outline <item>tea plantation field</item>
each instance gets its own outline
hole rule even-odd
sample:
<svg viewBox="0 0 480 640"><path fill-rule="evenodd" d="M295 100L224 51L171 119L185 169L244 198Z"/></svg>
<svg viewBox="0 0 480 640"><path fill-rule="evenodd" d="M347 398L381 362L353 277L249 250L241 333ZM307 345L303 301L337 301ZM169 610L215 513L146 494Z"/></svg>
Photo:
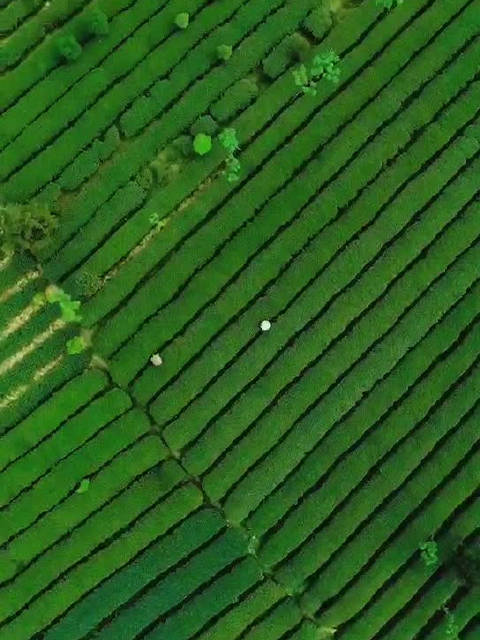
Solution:
<svg viewBox="0 0 480 640"><path fill-rule="evenodd" d="M313 0L0 0L0 349L0 640L480 640L480 0L359 0L341 3Z"/></svg>

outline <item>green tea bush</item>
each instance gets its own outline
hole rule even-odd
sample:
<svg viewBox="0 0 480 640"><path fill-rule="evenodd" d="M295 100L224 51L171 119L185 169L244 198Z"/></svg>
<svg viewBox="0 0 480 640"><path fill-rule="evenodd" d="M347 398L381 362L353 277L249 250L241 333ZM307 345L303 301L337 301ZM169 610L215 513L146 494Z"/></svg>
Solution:
<svg viewBox="0 0 480 640"><path fill-rule="evenodd" d="M252 78L243 78L235 83L211 106L210 110L212 114L217 120L222 121L229 120L254 101L257 96L259 91L257 83Z"/></svg>
<svg viewBox="0 0 480 640"><path fill-rule="evenodd" d="M195 136L200 133L211 136L215 135L218 129L218 125L216 121L212 116L208 115L203 115L195 121L195 123L191 126L190 131L191 135Z"/></svg>
<svg viewBox="0 0 480 640"><path fill-rule="evenodd" d="M87 33L93 36L106 36L109 32L109 28L108 17L104 12L97 8L95 8L90 12L86 18L86 27Z"/></svg>
<svg viewBox="0 0 480 640"><path fill-rule="evenodd" d="M172 160L180 157L187 158L192 156L193 150L193 139L192 135L198 135L199 133L203 133L209 135L207 131L202 131L198 130L195 134L190 135L184 134L178 137L173 141L172 145L174 153Z"/></svg>
<svg viewBox="0 0 480 640"><path fill-rule="evenodd" d="M420 545L421 558L426 566L433 566L437 565L439 561L438 554L438 546L436 542L432 540L428 540L430 541L426 541Z"/></svg>
<svg viewBox="0 0 480 640"><path fill-rule="evenodd" d="M56 47L57 51L63 60L67 62L71 62L76 60L80 56L82 51L82 47L73 35L60 36L56 41Z"/></svg>
<svg viewBox="0 0 480 640"><path fill-rule="evenodd" d="M276 79L288 66L291 60L291 51L288 37L287 37L277 45L263 61L262 67L265 74L272 80Z"/></svg>
<svg viewBox="0 0 480 640"><path fill-rule="evenodd" d="M325 8L317 8L310 12L304 21L303 25L308 32L317 40L320 40L332 26L332 17L330 12Z"/></svg>
<svg viewBox="0 0 480 640"><path fill-rule="evenodd" d="M290 54L292 58L298 61L303 61L307 57L310 50L311 46L308 40L304 36L297 32L296 32L290 36L287 41Z"/></svg>

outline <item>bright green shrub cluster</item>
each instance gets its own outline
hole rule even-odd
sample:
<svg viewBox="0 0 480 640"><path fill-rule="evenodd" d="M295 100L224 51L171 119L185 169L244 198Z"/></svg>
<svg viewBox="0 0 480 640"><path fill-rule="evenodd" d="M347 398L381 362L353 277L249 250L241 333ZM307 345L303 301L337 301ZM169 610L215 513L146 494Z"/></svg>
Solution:
<svg viewBox="0 0 480 640"><path fill-rule="evenodd" d="M236 130L232 128L225 128L219 135L220 142L227 152L227 157L225 163L226 167L225 174L228 182L234 182L238 181L241 167L240 161L238 159L235 155L240 148L240 147L237 137Z"/></svg>
<svg viewBox="0 0 480 640"><path fill-rule="evenodd" d="M332 49L324 53L315 55L309 70L303 63L292 72L294 78L295 84L301 88L303 93L312 95L316 95L317 91L317 83L319 78L324 78L330 81L334 84L339 84L340 69L338 65L340 58Z"/></svg>

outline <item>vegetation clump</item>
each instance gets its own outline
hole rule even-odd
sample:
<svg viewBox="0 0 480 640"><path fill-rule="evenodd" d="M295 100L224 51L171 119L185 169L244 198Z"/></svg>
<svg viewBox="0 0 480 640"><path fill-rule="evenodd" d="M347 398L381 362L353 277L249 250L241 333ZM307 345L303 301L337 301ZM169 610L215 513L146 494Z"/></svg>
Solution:
<svg viewBox="0 0 480 640"><path fill-rule="evenodd" d="M84 337L80 335L81 336L76 336L67 341L66 346L68 355L75 355L79 354L83 352L87 349L88 345Z"/></svg>
<svg viewBox="0 0 480 640"><path fill-rule="evenodd" d="M212 140L211 136L203 133L198 133L194 139L193 146L195 153L201 156L206 155L211 150L212 146Z"/></svg>
<svg viewBox="0 0 480 640"><path fill-rule="evenodd" d="M339 65L340 59L339 57L332 49L324 53L316 55L313 60L313 64L310 72L312 77L317 78L324 78L335 84L339 83L340 69Z"/></svg>
<svg viewBox="0 0 480 640"><path fill-rule="evenodd" d="M218 125L216 121L212 116L208 115L203 115L197 119L195 123L191 126L190 131L191 135L195 136L200 133L211 136L215 135L218 129ZM190 143L190 151L192 145L191 140L188 136Z"/></svg>
<svg viewBox="0 0 480 640"><path fill-rule="evenodd" d="M86 270L81 272L75 277L74 284L78 294L83 296L90 297L97 293L101 287L101 279L98 275Z"/></svg>
<svg viewBox="0 0 480 640"><path fill-rule="evenodd" d="M420 549L421 557L424 563L428 567L437 565L439 561L438 554L438 547L437 543L433 540L429 540L424 542L420 545Z"/></svg>
<svg viewBox="0 0 480 640"><path fill-rule="evenodd" d="M234 182L238 180L241 167L240 161L236 158L235 153L240 147L235 129L231 128L225 128L219 135L220 142L227 152L227 157L225 161L226 166L225 173L228 182Z"/></svg>
<svg viewBox="0 0 480 640"><path fill-rule="evenodd" d="M230 59L232 55L233 51L233 50L232 46L224 44L218 46L216 50L217 56L218 59L222 61L226 61Z"/></svg>
<svg viewBox="0 0 480 640"><path fill-rule="evenodd" d="M455 618L454 614L449 610L447 606L442 607L446 618L445 635L447 639L452 640L459 640L459 634L460 630Z"/></svg>
<svg viewBox="0 0 480 640"><path fill-rule="evenodd" d="M56 44L57 51L63 60L67 62L72 62L79 58L82 52L82 48L80 44L73 35L69 34L71 35L62 36L57 39Z"/></svg>
<svg viewBox="0 0 480 640"><path fill-rule="evenodd" d="M87 17L86 22L86 26L89 34L96 36L106 36L109 32L109 24L107 15L104 12L97 8L94 8Z"/></svg>
<svg viewBox="0 0 480 640"><path fill-rule="evenodd" d="M64 321L69 323L74 322L81 322L82 316L78 313L81 305L80 301L75 300L61 288L55 285L49 285L45 292L45 298L48 303L58 303L61 311L61 316Z"/></svg>
<svg viewBox="0 0 480 640"><path fill-rule="evenodd" d="M466 585L471 587L480 585L480 543L478 543L467 545L463 544L457 551L455 556L453 559L453 565L459 577Z"/></svg>
<svg viewBox="0 0 480 640"><path fill-rule="evenodd" d="M174 21L176 26L180 29L184 30L188 27L190 18L188 12L182 12L178 14L177 14Z"/></svg>
<svg viewBox="0 0 480 640"><path fill-rule="evenodd" d="M324 78L334 84L338 84L340 76L339 57L332 49L321 54L317 54L313 59L311 68L308 70L304 63L292 71L294 79L296 85L299 86L304 94L316 95L317 91L317 83L319 79Z"/></svg>
<svg viewBox="0 0 480 640"><path fill-rule="evenodd" d="M40 203L32 203L26 204L10 203L8 204L0 204L0 247L3 252L19 250L27 250L33 252L47 244L58 225L57 217L52 213L46 204Z"/></svg>

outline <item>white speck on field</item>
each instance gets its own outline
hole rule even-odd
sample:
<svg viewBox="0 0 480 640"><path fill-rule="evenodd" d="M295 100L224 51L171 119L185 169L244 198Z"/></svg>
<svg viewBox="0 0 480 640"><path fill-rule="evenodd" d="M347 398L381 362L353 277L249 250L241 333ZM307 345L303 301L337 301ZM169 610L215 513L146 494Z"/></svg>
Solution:
<svg viewBox="0 0 480 640"><path fill-rule="evenodd" d="M261 331L265 332L270 330L271 328L271 322L268 320L264 320L260 323L260 327Z"/></svg>
<svg viewBox="0 0 480 640"><path fill-rule="evenodd" d="M152 364L152 365L156 367L162 365L163 361L163 360L159 354L157 353L156 353L151 356L150 361Z"/></svg>

